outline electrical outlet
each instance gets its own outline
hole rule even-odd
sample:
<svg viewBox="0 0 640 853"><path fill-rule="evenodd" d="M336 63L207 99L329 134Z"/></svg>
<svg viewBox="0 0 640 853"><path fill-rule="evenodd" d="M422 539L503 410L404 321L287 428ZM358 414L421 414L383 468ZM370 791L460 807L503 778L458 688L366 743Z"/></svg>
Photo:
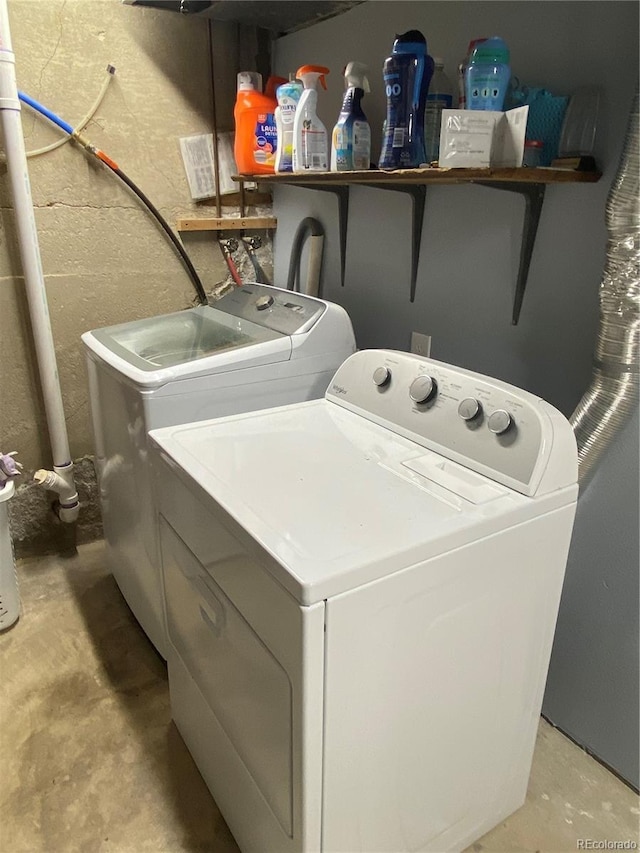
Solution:
<svg viewBox="0 0 640 853"><path fill-rule="evenodd" d="M430 356L431 346L431 336L426 334L413 331L411 337L410 352L421 356L428 357Z"/></svg>

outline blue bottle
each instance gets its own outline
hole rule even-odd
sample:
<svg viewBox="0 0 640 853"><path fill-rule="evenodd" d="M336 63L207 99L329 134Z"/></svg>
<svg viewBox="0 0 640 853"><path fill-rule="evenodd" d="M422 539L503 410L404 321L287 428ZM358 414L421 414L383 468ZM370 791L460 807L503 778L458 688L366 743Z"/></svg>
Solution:
<svg viewBox="0 0 640 853"><path fill-rule="evenodd" d="M476 45L469 60L465 73L466 108L473 110L485 110L502 111L511 76L509 48L500 37L491 37Z"/></svg>
<svg viewBox="0 0 640 853"><path fill-rule="evenodd" d="M368 67L362 63L353 60L346 67L344 73L346 88L340 113L332 134L331 162L330 167L331 171L369 170L370 165L371 134L369 125L361 105L364 94L370 91L367 75Z"/></svg>
<svg viewBox="0 0 640 853"><path fill-rule="evenodd" d="M424 135L424 117L427 94L434 67L433 59L428 55L426 39L420 31L411 30L395 38L391 55L384 61L383 74L387 105L381 153L379 163L379 169L417 168L426 162Z"/></svg>

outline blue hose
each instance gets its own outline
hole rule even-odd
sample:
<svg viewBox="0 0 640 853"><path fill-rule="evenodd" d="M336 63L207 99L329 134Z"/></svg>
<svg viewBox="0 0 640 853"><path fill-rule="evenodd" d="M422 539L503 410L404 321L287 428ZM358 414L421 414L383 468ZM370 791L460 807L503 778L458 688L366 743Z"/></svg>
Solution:
<svg viewBox="0 0 640 853"><path fill-rule="evenodd" d="M186 266L195 288L201 304L206 305L208 300L202 283L184 248L158 210L134 182L109 158L100 150L79 139L80 142L86 150L102 162L130 188L155 218L180 255ZM74 131L70 125L37 101L19 90L18 94L19 99L51 121L68 134L73 137Z"/></svg>
<svg viewBox="0 0 640 853"><path fill-rule="evenodd" d="M43 115L71 136L73 133L73 128L67 123L50 110L43 106L37 101L24 93L20 91L18 93L19 99Z"/></svg>

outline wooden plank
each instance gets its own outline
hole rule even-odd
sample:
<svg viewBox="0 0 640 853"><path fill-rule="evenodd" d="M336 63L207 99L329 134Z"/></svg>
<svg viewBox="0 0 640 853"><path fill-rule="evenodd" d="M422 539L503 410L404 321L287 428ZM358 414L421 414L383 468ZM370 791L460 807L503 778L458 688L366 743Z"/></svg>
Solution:
<svg viewBox="0 0 640 853"><path fill-rule="evenodd" d="M276 229L277 221L274 217L249 217L233 217L214 218L210 217L184 217L176 220L176 227L178 231L226 231Z"/></svg>
<svg viewBox="0 0 640 853"><path fill-rule="evenodd" d="M272 194L267 192L247 191L245 193L245 207L251 207L261 205L270 205L272 202ZM228 193L221 195L220 199L222 207L239 207L241 200L240 191L232 193ZM216 203L215 198L199 200L196 203L197 207L202 209L204 213L210 212L206 208L215 207Z"/></svg>
<svg viewBox="0 0 640 853"><path fill-rule="evenodd" d="M282 174L250 176L232 176L235 181L253 181L266 183L311 186L320 184L330 186L366 184L372 185L399 184L448 184L471 183L480 181L554 184L555 183L593 183L600 179L602 173L595 171L577 171L569 169L549 168L508 168L448 169L430 168L397 170L393 171L371 170L366 171Z"/></svg>

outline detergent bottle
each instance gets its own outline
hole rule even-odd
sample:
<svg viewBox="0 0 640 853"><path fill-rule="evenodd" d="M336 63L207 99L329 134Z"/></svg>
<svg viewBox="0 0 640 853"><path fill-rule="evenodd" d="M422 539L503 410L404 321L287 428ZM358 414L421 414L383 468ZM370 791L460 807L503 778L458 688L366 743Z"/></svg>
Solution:
<svg viewBox="0 0 640 853"><path fill-rule="evenodd" d="M271 75L268 78L264 88L264 94L272 100L276 99L277 88L281 85L287 82L287 78Z"/></svg>
<svg viewBox="0 0 640 853"><path fill-rule="evenodd" d="M466 109L466 95L465 88L466 70L473 51L477 45L486 40L485 36L470 41L467 50L464 60L458 65L457 72L458 100L458 110Z"/></svg>
<svg viewBox="0 0 640 853"><path fill-rule="evenodd" d="M368 170L370 163L371 136L370 127L361 106L363 95L371 91L366 74L369 68L361 62L352 61L347 64L344 73L346 89L340 113L332 134L331 161L331 171Z"/></svg>
<svg viewBox="0 0 640 853"><path fill-rule="evenodd" d="M234 155L239 174L270 174L274 172L277 146L277 133L274 114L277 104L275 98L262 93L262 78L258 72L240 72L237 76L237 96L234 109L235 129Z"/></svg>
<svg viewBox="0 0 640 853"><path fill-rule="evenodd" d="M466 108L472 110L479 110L502 111L511 76L509 48L500 37L491 37L477 44L472 51L465 73Z"/></svg>
<svg viewBox="0 0 640 853"><path fill-rule="evenodd" d="M325 75L329 73L329 68L315 65L305 65L298 69L296 76L302 83L304 88L296 109L294 120L293 172L313 171L322 172L328 171L329 163L328 134L326 128L317 115L317 82L326 90Z"/></svg>
<svg viewBox="0 0 640 853"><path fill-rule="evenodd" d="M276 173L293 172L293 164L294 124L295 114L303 89L302 84L291 76L290 80L281 84L276 90L277 107L275 113L278 142L275 164Z"/></svg>
<svg viewBox="0 0 640 853"><path fill-rule="evenodd" d="M386 117L384 126L382 148L379 163L379 169L416 168L426 162L424 138L424 118L426 99L434 67L433 59L428 55L426 39L419 30L411 30L395 38L391 55L384 62L383 71L386 99Z"/></svg>

